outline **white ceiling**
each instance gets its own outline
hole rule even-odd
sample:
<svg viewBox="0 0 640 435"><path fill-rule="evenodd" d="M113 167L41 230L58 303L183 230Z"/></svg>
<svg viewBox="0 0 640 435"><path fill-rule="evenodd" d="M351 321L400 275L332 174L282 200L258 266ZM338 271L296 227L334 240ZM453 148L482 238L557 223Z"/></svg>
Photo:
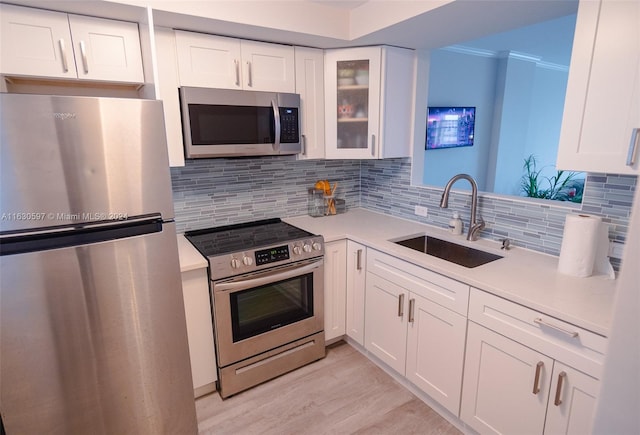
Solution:
<svg viewBox="0 0 640 435"><path fill-rule="evenodd" d="M385 44L417 49L429 49L438 48L533 24L574 13L577 9L578 0L322 0L64 0L0 0L55 10L143 22L147 6L153 9L154 24L162 26L251 39L323 48L329 48Z"/></svg>
<svg viewBox="0 0 640 435"><path fill-rule="evenodd" d="M510 31L498 33L473 40L463 42L459 45L470 48L484 50L496 53L512 51L538 58L544 62L569 67L576 19L576 14L571 14L566 16L519 28Z"/></svg>

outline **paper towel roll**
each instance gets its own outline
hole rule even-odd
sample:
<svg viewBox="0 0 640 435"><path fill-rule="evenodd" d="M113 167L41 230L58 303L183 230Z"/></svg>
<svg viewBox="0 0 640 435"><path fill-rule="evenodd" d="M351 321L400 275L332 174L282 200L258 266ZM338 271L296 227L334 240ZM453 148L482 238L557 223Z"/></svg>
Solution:
<svg viewBox="0 0 640 435"><path fill-rule="evenodd" d="M590 277L594 272L606 274L611 278L615 276L607 256L608 252L608 226L602 222L600 217L582 214L567 214L566 218L558 266L558 271L563 274L578 277Z"/></svg>

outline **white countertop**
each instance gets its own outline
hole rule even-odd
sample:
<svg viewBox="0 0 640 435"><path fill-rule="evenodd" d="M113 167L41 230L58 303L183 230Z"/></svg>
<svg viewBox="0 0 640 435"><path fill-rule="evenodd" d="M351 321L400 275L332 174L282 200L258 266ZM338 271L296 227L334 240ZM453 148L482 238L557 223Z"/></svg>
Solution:
<svg viewBox="0 0 640 435"><path fill-rule="evenodd" d="M601 335L607 336L610 329L616 282L602 275L580 278L562 275L557 272L558 257L543 254L515 246L507 251L501 250L499 243L483 239L473 242L468 242L465 235L453 236L444 229L363 209L353 209L344 214L317 218L302 216L283 219L284 221L313 233L323 235L326 243L347 238L460 281ZM470 269L396 244L390 241L425 233L440 238L500 255L504 258Z"/></svg>
<svg viewBox="0 0 640 435"><path fill-rule="evenodd" d="M183 234L178 234L177 236L180 267L182 273L189 271L208 267L208 262L205 257L201 255L199 251L185 238Z"/></svg>

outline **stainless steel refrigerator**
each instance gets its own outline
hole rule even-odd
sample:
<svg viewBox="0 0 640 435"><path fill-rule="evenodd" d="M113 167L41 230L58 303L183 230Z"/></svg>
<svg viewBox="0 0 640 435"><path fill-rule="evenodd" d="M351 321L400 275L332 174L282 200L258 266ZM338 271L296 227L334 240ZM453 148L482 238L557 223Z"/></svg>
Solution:
<svg viewBox="0 0 640 435"><path fill-rule="evenodd" d="M161 102L131 99L0 94L0 410L6 434L196 434L197 428L177 248L167 151Z"/></svg>

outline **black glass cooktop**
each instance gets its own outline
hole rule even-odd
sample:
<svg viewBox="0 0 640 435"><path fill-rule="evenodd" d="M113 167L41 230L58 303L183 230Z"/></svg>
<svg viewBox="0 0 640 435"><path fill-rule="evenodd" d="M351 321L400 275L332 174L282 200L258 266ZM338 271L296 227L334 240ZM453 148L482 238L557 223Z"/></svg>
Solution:
<svg viewBox="0 0 640 435"><path fill-rule="evenodd" d="M209 257L233 252L249 250L280 244L285 244L291 241L312 236L313 234L283 222L279 218L244 223L185 232L185 237L204 255Z"/></svg>

